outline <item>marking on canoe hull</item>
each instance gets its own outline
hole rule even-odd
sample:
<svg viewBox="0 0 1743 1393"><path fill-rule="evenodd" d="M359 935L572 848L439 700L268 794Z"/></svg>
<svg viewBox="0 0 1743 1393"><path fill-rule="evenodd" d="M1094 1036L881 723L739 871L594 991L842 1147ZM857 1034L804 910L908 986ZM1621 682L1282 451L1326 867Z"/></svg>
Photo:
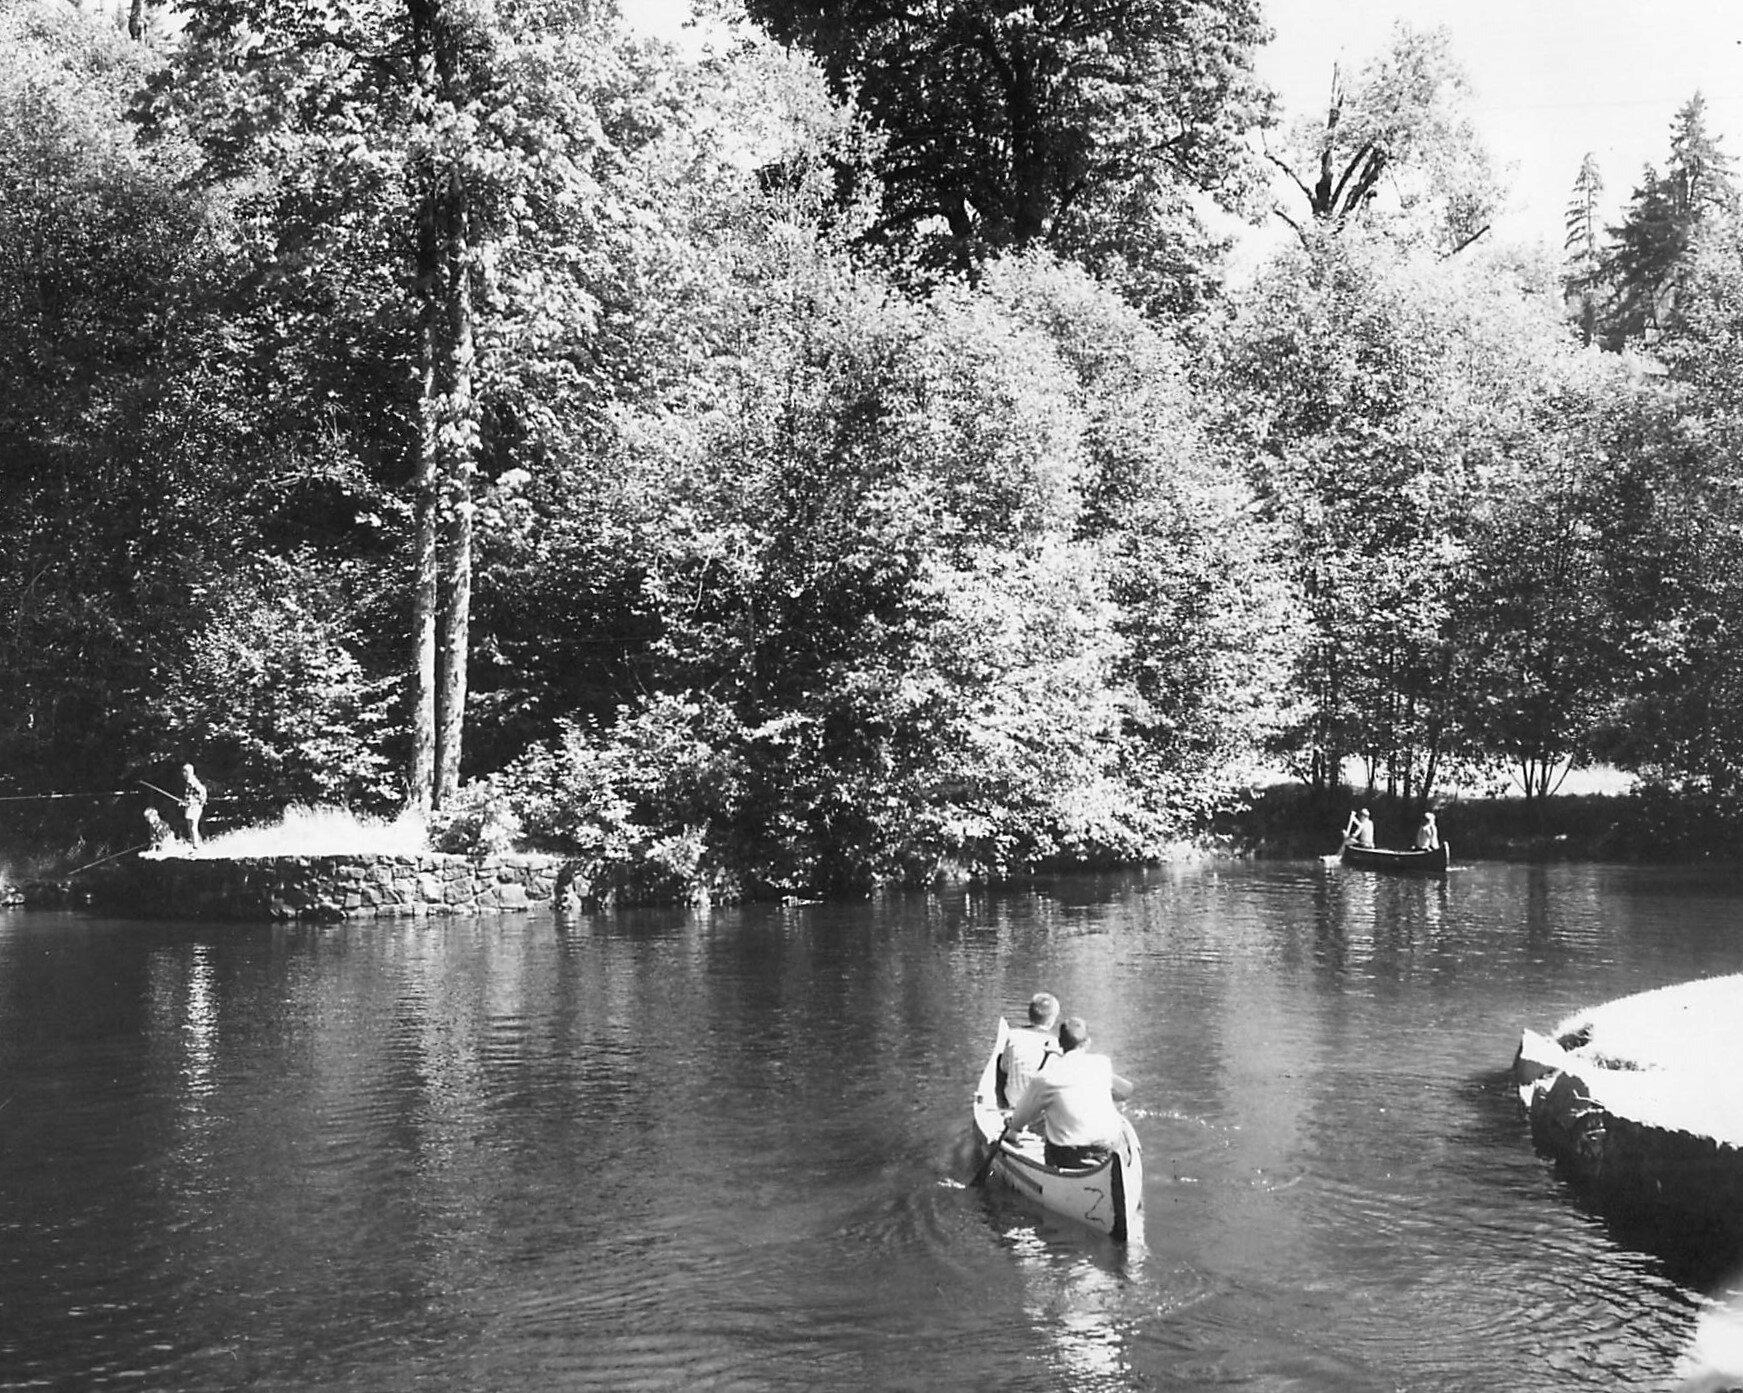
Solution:
<svg viewBox="0 0 1743 1393"><path fill-rule="evenodd" d="M1043 1199L1046 1189L1045 1182L1014 1166L1000 1168L1007 1182L1014 1188L1038 1201ZM1086 1187L1079 1191L1086 1202L1079 1211L1084 1220L1098 1223L1106 1223L1100 1216L1108 1199L1108 1193L1104 1188Z"/></svg>

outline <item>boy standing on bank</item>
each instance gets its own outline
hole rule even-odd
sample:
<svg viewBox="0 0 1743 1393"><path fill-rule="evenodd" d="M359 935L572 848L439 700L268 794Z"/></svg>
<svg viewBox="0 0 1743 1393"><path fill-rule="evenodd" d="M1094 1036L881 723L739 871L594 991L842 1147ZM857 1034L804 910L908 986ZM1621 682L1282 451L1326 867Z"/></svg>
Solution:
<svg viewBox="0 0 1743 1393"><path fill-rule="evenodd" d="M197 849L202 845L199 823L207 797L206 788L196 775L192 763L185 763L182 767L184 788L182 802L188 828L188 838L192 846Z"/></svg>

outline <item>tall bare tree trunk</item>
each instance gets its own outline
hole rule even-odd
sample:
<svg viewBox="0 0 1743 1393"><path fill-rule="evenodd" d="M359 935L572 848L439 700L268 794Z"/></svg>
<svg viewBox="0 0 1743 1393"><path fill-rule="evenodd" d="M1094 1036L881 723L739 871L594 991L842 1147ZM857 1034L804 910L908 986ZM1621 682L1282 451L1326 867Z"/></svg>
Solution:
<svg viewBox="0 0 1743 1393"><path fill-rule="evenodd" d="M467 691L474 510L473 494L478 436L474 399L474 327L470 280L470 223L465 190L456 177L449 206L447 260L449 279L447 302L449 359L447 377L448 453L444 463L441 561L434 805L440 808L459 788Z"/></svg>
<svg viewBox="0 0 1743 1393"><path fill-rule="evenodd" d="M414 694L408 804L426 812L442 806L459 788L467 688L473 520L472 494L480 440L474 394L474 316L470 282L472 266L469 194L462 171L437 143L427 170L418 224L418 291L423 331L416 570L413 602ZM463 105L459 31L447 0L406 0L412 22L420 83L435 104L451 107Z"/></svg>
<svg viewBox="0 0 1743 1393"><path fill-rule="evenodd" d="M441 420L437 369L440 271L433 201L420 210L418 286L422 300L420 333L421 379L418 471L415 483L416 529L412 604L412 670L411 751L405 805L426 815L433 809L436 776L437 609L439 558L440 461L437 443Z"/></svg>

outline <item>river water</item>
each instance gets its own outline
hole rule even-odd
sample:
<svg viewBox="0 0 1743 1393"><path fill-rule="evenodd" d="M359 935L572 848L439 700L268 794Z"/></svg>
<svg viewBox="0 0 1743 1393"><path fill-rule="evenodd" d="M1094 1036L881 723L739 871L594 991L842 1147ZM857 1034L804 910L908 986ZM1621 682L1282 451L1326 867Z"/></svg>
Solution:
<svg viewBox="0 0 1743 1393"><path fill-rule="evenodd" d="M900 897L864 904L308 927L125 922L57 912L0 912L0 1390L1002 1389L1513 1390L1672 1388L1691 1355L1733 1334L1725 1284L1699 1286L1583 1209L1534 1150L1505 1076L1520 1029L1631 991L1743 968L1743 882L1722 875L1583 866L1468 866L1441 883L1386 878L1311 862L1187 867L1003 893ZM1147 1241L1131 1250L1038 1220L1010 1196L962 1187L968 1099L997 1023L1043 986L1056 992L1139 1087L1130 1109L1146 1155Z"/></svg>

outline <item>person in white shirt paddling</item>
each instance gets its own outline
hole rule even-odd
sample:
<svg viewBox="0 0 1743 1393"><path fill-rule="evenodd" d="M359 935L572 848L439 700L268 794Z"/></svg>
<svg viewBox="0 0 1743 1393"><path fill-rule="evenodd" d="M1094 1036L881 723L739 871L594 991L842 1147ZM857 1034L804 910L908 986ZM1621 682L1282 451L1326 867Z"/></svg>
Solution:
<svg viewBox="0 0 1743 1393"><path fill-rule="evenodd" d="M1006 1134L1037 1126L1043 1138L1045 1163L1061 1170L1097 1164L1120 1142L1121 1116L1115 1103L1132 1096L1133 1083L1114 1072L1108 1056L1089 1052L1089 1030L1083 1019L1071 1016L1060 1024L1058 1036L1062 1054L1037 1072L1022 1095L1016 1099Z"/></svg>

